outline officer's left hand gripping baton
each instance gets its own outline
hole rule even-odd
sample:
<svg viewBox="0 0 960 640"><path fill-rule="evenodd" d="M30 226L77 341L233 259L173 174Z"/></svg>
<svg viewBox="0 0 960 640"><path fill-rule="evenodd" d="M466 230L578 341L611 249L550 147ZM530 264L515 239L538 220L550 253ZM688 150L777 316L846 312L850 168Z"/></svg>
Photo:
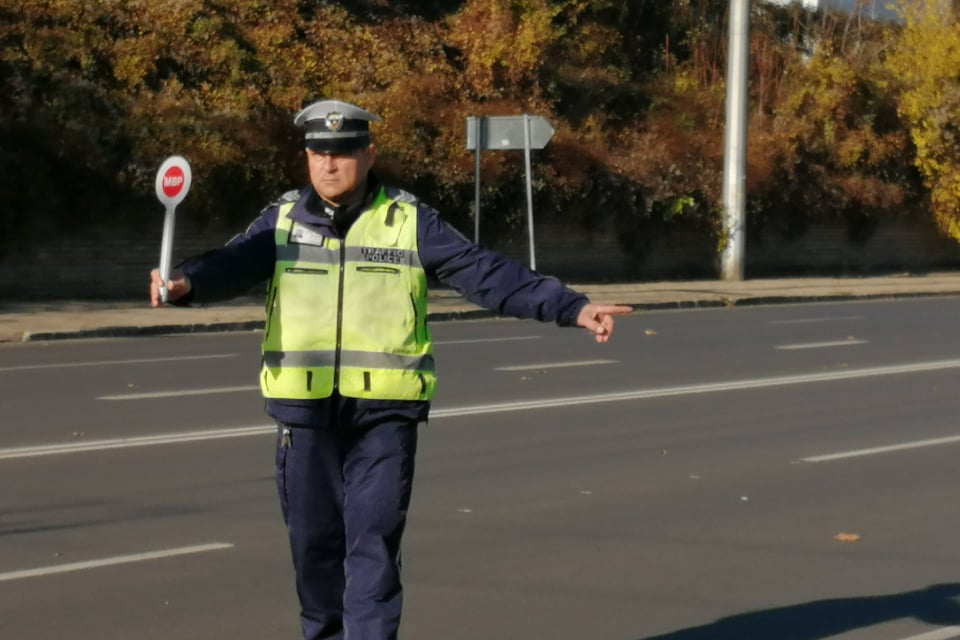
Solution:
<svg viewBox="0 0 960 640"><path fill-rule="evenodd" d="M168 301L168 284L171 268L171 261L175 223L175 213L176 207L186 196L191 184L192 176L190 166L186 159L181 156L171 156L164 161L158 170L155 187L157 197L166 208L163 231L159 271L164 284L160 289L161 298L164 303Z"/></svg>

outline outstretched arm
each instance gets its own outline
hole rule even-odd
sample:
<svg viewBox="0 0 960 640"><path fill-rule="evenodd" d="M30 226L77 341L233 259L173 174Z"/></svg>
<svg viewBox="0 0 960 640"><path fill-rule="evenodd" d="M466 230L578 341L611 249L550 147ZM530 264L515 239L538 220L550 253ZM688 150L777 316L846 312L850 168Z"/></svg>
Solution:
<svg viewBox="0 0 960 640"><path fill-rule="evenodd" d="M428 206L421 204L418 211L418 241L420 256L424 268L429 275L454 288L470 302L503 315L556 323L561 326L575 326L578 313L588 302L587 297L570 289L557 279L534 272L518 262L469 241L452 227L441 220L438 213Z"/></svg>
<svg viewBox="0 0 960 640"><path fill-rule="evenodd" d="M275 262L274 228L276 224L277 208L273 206L266 208L245 232L234 236L225 246L188 259L178 268L173 270L167 283L168 302L180 306L194 303L203 304L230 299L246 292L257 283L269 278ZM164 284L158 269L151 271L150 295L151 305L155 307L161 306L160 289Z"/></svg>
<svg viewBox="0 0 960 640"><path fill-rule="evenodd" d="M425 269L443 282L454 287L469 300L482 307L517 317L557 322L560 326L581 326L592 332L598 344L608 342L614 326L613 316L633 312L630 306L591 304L586 297L570 289L558 280L531 271L519 263L471 242L441 220L438 213L430 207L420 205L418 227L420 255Z"/></svg>

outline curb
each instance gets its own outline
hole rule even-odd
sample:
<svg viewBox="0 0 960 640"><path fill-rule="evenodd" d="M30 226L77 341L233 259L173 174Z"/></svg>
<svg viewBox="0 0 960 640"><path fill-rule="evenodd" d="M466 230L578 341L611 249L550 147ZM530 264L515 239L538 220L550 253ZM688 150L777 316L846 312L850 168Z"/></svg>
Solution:
<svg viewBox="0 0 960 640"><path fill-rule="evenodd" d="M123 337L138 337L181 334L218 333L237 331L262 331L264 324L263 320L178 324L135 326L112 326L78 330L51 331L35 332L27 331L22 334L20 342L38 342L60 340ZM474 319L497 316L494 312L483 309L430 313L427 317L428 321L449 321Z"/></svg>
<svg viewBox="0 0 960 640"><path fill-rule="evenodd" d="M103 327L91 329L64 331L30 332L24 332L21 342L33 342L57 340L117 337L128 337L199 333L205 333L258 330L263 328L263 321L246 321L242 322L204 323L164 325Z"/></svg>
<svg viewBox="0 0 960 640"><path fill-rule="evenodd" d="M732 301L731 306L755 306L797 303L867 301L958 296L958 292L950 291L943 292L897 292L862 294L831 294L795 296L757 296L741 298Z"/></svg>
<svg viewBox="0 0 960 640"><path fill-rule="evenodd" d="M940 292L914 292L859 294L790 295L780 296L750 296L731 298L630 303L606 301L605 303L631 306L636 311L645 311L742 307L821 302L842 302L858 300L886 300L959 295L954 291ZM22 334L20 342L36 342L60 340L150 336L181 334L218 333L237 331L258 331L263 329L264 320L133 326L112 326L79 330L33 332L27 331ZM495 312L480 308L428 313L427 320L434 322L483 319L499 316Z"/></svg>

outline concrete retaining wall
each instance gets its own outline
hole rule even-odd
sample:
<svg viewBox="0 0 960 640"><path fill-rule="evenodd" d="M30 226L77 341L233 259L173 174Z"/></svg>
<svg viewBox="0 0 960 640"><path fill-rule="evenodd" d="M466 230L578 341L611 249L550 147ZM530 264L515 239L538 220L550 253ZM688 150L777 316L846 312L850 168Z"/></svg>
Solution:
<svg viewBox="0 0 960 640"><path fill-rule="evenodd" d="M11 252L0 258L0 300L51 299L136 299L145 293L149 270L158 264L162 226L162 213L134 228L118 233L93 230L80 234L48 238L36 249ZM960 245L939 236L931 226L905 221L881 224L864 241L852 242L844 226L816 226L792 241L769 233L749 238L746 253L746 277L817 274L845 275L897 271L916 272L960 268ZM540 223L535 231L537 270L573 282L649 281L694 278L712 279L718 275L718 261L713 240L689 231L673 230L656 239L642 259L626 254L612 229L595 229L586 245L581 241L582 228L571 223ZM178 220L174 261L224 243L233 232L191 228L189 220ZM495 243L492 247L525 263L530 259L526 232L511 239Z"/></svg>

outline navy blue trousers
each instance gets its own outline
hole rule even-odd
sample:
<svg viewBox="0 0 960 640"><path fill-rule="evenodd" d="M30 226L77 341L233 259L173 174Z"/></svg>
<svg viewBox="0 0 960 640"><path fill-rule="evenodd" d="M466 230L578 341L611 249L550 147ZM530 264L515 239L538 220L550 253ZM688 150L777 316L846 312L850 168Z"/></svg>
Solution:
<svg viewBox="0 0 960 640"><path fill-rule="evenodd" d="M417 439L416 420L393 419L360 431L333 428L315 429L281 425L276 458L276 477L283 515L289 531L304 640L389 640L397 638L402 606L402 590L400 578L400 545L411 495ZM287 438L282 437L284 427L290 432Z"/></svg>

